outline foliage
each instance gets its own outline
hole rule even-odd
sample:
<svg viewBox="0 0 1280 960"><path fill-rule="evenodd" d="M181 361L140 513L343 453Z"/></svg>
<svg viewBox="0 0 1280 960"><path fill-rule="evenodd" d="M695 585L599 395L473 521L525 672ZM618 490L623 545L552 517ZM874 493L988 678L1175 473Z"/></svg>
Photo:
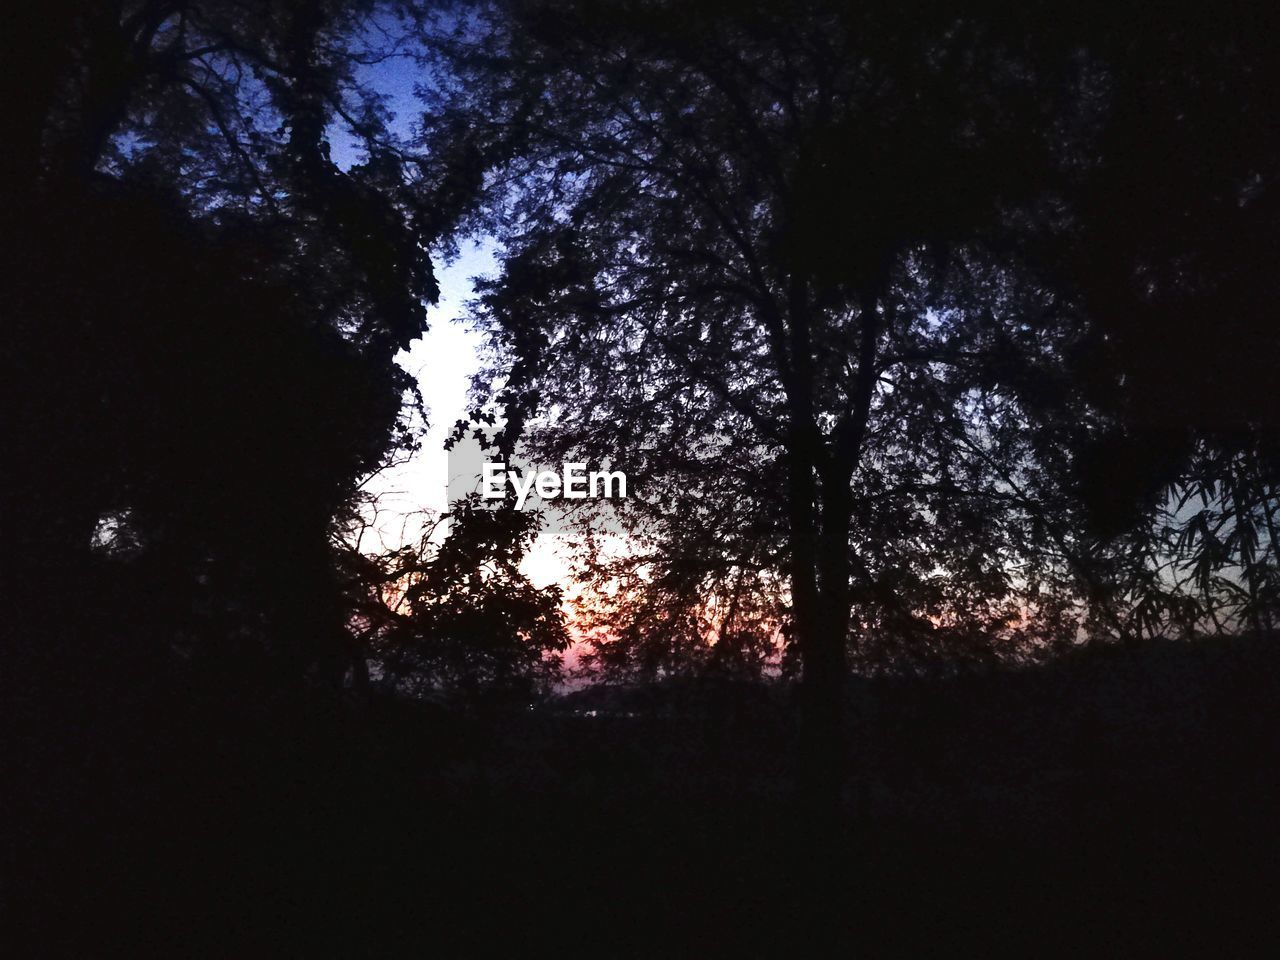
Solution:
<svg viewBox="0 0 1280 960"><path fill-rule="evenodd" d="M1048 423L1073 403L1054 391L1082 325L1076 310L988 241L1044 198L1027 192L1034 175L1051 176L1090 123L1087 77L1077 75L1054 100L1069 61L1040 64L1001 37L961 28L939 12L917 21L815 4L804 17L766 4L742 11L652 3L502 5L482 45L460 35L453 48L457 84L433 109L445 129L504 121L523 135L526 146L491 179L494 223L507 247L503 275L483 287L476 317L498 344L492 372L511 430L542 410L527 439L543 458L624 463L643 495L621 508L627 534L652 546L643 588L632 579L620 592L632 603L610 644L635 636L638 658L660 628L673 646L701 642L706 607L728 608L745 583L772 606L774 631L820 633L780 618L833 616L840 636L851 600L861 656L874 657L877 638L893 636L924 646L988 645L993 630L1039 642L1072 639L1062 615L1073 581L1064 501L1051 479L1071 464ZM1059 117L1067 138L1034 127L1041 110ZM1061 525L1062 544L1045 543L1044 524ZM590 568L602 587L617 571L597 563ZM1032 604L1047 614L1025 626Z"/></svg>
<svg viewBox="0 0 1280 960"><path fill-rule="evenodd" d="M368 657L383 686L398 691L439 694L466 699L544 694L558 674L558 654L569 645L558 584L536 589L519 569L538 531L538 516L509 508L489 509L473 499L454 503L452 510L426 529L417 543L379 554L369 554L360 539L366 528L353 515L343 537L346 590L360 649L360 665ZM441 527L447 520L448 534L441 537Z"/></svg>
<svg viewBox="0 0 1280 960"><path fill-rule="evenodd" d="M1212 561L1205 536L1164 537L1161 492L1215 482L1210 462L1238 450L1255 465L1271 404L1254 387L1277 345L1266 325L1268 276L1247 243L1271 244L1270 169L1277 153L1261 128L1265 96L1252 87L1270 49L1247 6L1229 10L1202 36L1190 10L1134 37L1128 8L1083 8L1055 17L918 3L888 12L839 3L718 5L619 2L600 5L537 0L484 6L443 45L452 78L430 102L438 134L463 130L489 146L488 221L506 246L502 276L483 286L474 317L495 339L490 372L478 390L504 407L507 429L543 458L624 463L643 493L611 519L643 553L585 564L615 625L601 632L600 661L622 668L705 655L714 616L745 589L775 612L760 623L756 643L847 630L860 663L1036 657L1088 636L1134 638L1191 609L1168 590L1167 566L1241 564L1243 537ZM1195 370L1204 339L1194 328L1226 310L1234 326ZM1225 363L1242 363L1250 379L1220 383ZM1251 574L1259 596L1275 566Z"/></svg>
<svg viewBox="0 0 1280 960"><path fill-rule="evenodd" d="M56 4L14 21L11 39L32 68L0 186L7 231L3 255L6 337L0 372L6 416L0 430L7 461L2 491L5 548L14 557L14 629L36 658L106 680L105 656L153 658L148 675L161 678L169 654L221 671L291 683L305 676L333 683L349 662L326 530L369 472L414 445L410 416L415 387L394 356L425 329L426 304L437 295L427 245L448 223L388 123L389 113L364 68L402 55L411 9L384 3L141 3ZM49 621L70 576L85 595L104 598ZM352 162L339 166L330 143L347 144Z"/></svg>

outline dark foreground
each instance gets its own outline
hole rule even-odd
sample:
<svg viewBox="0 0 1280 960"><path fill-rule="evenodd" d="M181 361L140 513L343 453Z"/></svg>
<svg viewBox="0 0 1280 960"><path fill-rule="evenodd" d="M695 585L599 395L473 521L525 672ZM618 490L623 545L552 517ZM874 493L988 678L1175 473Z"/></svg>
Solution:
<svg viewBox="0 0 1280 960"><path fill-rule="evenodd" d="M233 702L194 685L175 695L85 696L50 714L36 695L20 707L6 740L4 918L8 956L476 956L539 952L606 957L829 955L838 941L867 953L950 954L1009 944L1027 955L1233 955L1270 952L1276 908L1280 667L1273 643L1235 642L1096 652L1048 669L941 680L873 681L853 690L846 828L818 838L794 811L791 714L785 691L710 682L582 693L545 705L462 710L383 700L360 704L246 695Z"/></svg>

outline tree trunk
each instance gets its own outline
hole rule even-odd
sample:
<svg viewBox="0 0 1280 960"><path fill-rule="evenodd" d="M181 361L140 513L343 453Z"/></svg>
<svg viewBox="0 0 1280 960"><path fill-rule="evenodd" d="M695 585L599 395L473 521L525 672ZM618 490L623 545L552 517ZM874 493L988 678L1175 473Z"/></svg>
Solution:
<svg viewBox="0 0 1280 960"><path fill-rule="evenodd" d="M809 337L808 299L802 284L793 282L789 289L792 367L786 388L791 409L789 484L793 616L802 669L801 702L800 790L807 817L820 842L815 851L834 851L843 825L842 797L847 763L844 716L847 669L846 643L850 611L849 533L853 507L850 480L868 420L875 378L875 354L880 325L874 292L864 298L858 372L852 407L827 440L819 431L813 404L812 346Z"/></svg>
<svg viewBox="0 0 1280 960"><path fill-rule="evenodd" d="M841 795L845 777L845 751L843 723L844 692L847 668L845 644L849 611L847 543L849 514L844 503L826 501L819 515L813 461L800 443L792 456L790 504L791 508L792 600L795 636L801 658L800 710L799 791L806 822L820 844L828 847L841 824Z"/></svg>

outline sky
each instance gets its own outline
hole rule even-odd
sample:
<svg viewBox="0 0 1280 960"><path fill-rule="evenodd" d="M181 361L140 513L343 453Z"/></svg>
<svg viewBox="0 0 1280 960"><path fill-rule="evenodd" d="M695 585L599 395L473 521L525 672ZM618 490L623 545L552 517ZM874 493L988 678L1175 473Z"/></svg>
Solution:
<svg viewBox="0 0 1280 960"><path fill-rule="evenodd" d="M419 511L438 513L446 511L449 458L443 445L457 420L466 416L470 378L479 370L482 335L465 321L466 305L474 291L473 278L496 270L492 243L470 243L457 261L446 266L436 265L441 294L438 303L428 309L429 330L396 358L399 365L416 379L428 412L427 431L420 439L420 449L406 462L390 468L371 480L367 488L379 497L379 535L388 549L420 534ZM568 569L563 542L551 534L541 535L521 568L536 586L567 581Z"/></svg>
<svg viewBox="0 0 1280 960"><path fill-rule="evenodd" d="M367 488L378 495L380 511L378 527L383 547L392 548L420 535L422 510L438 513L447 510L448 456L443 445L457 420L466 416L470 379L479 369L482 334L465 322L467 301L474 295L474 277L496 273L495 242L479 238L463 247L457 260L448 264L434 262L441 298L428 310L429 330L396 360L417 381L428 415L428 428L418 452L407 462L396 466L371 480ZM361 78L387 97L386 105L395 116L389 126L398 135L410 137L418 106L413 86L422 80L421 68L408 58L395 58L366 67ZM565 546L555 535L542 534L521 569L537 587L556 582L568 585L568 565L562 554ZM332 159L344 170L361 158L358 143L337 123L329 132ZM366 549L378 549L378 543L366 543Z"/></svg>
<svg viewBox="0 0 1280 960"><path fill-rule="evenodd" d="M404 514L424 508L436 511L446 510L447 460L443 444L455 421L465 415L470 378L478 371L481 334L464 322L466 304L473 292L472 278L496 269L490 247L471 243L457 262L437 270L441 293L439 302L428 309L429 330L396 358L399 365L416 379L428 412L428 432L422 439L422 449L407 463L387 471L375 484L385 506Z"/></svg>

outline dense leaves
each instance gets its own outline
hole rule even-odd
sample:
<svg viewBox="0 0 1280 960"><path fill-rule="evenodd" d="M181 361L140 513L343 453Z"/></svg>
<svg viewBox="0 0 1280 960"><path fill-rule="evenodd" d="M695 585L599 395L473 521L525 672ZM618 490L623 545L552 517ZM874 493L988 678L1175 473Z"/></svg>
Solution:
<svg viewBox="0 0 1280 960"><path fill-rule="evenodd" d="M454 81L433 101L441 130L470 129L494 142L487 223L506 244L503 275L483 287L475 318L495 336L491 382L508 424L544 459L624 462L644 492L615 518L632 542L626 557L588 563L614 625L600 630L602 662L654 663L656 639L666 636L668 660L716 642L715 615L745 591L781 614L760 624L759 640L847 632L861 662L1034 656L1083 638L1210 628L1244 557L1234 549L1206 553L1194 535L1168 540L1160 513L1175 484L1201 483L1208 460L1191 458L1196 437L1227 454L1268 435L1261 372L1276 346L1261 256L1276 221L1265 205L1274 157L1259 85L1269 43L1249 7L1227 10L1202 37L1193 11L1136 29L1128 7L1077 9L1058 17L910 4L891 12L841 5L514 2L480 8L445 48ZM1190 563L1209 564L1198 599L1177 599L1167 574ZM1224 314L1243 327L1205 346L1201 326Z"/></svg>
<svg viewBox="0 0 1280 960"><path fill-rule="evenodd" d="M162 682L174 666L274 690L306 680L336 686L368 653L350 634L337 579L331 524L348 514L369 474L414 449L416 386L395 356L426 329L426 306L437 294L428 245L439 244L464 200L451 159L441 161L443 180L428 177L373 83L379 67L412 63L424 9L395 3L315 3L59 3L15 21L12 41L37 61L15 128L3 183L5 323L3 363L4 539L12 564L13 627L27 666L85 680L132 676L134 657L149 682ZM55 617L69 581L86 601Z"/></svg>
<svg viewBox="0 0 1280 960"><path fill-rule="evenodd" d="M342 565L353 626L361 646L361 669L366 656L381 688L403 695L440 696L465 702L543 695L558 674L558 653L569 646L558 584L537 589L519 569L538 531L539 517L512 509L488 510L474 499L457 501L439 523L428 526L418 543L374 555L361 540L369 527L358 512L350 517L341 542L348 545Z"/></svg>

